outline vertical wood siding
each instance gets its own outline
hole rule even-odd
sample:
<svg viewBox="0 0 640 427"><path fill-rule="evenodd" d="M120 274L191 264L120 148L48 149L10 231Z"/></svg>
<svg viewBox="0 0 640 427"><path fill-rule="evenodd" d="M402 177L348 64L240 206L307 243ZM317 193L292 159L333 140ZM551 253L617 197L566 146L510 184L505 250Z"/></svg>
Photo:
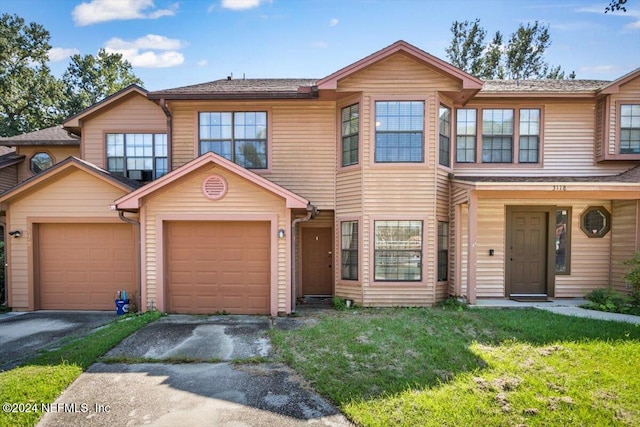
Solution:
<svg viewBox="0 0 640 427"><path fill-rule="evenodd" d="M614 289L619 292L628 292L625 281L623 277L628 267L623 264L623 262L633 257L635 251L640 250L640 245L638 241L638 201L633 200L631 201L614 201L612 206L611 253L611 284Z"/></svg>
<svg viewBox="0 0 640 427"><path fill-rule="evenodd" d="M17 153L27 156L24 161L17 165L17 173L18 183L33 176L33 174L30 169L30 162L31 158L35 153L44 152L52 156L55 163L58 163L71 156L80 157L80 148L77 146L60 146L51 145L47 146L23 146L17 147Z"/></svg>
<svg viewBox="0 0 640 427"><path fill-rule="evenodd" d="M11 239L7 242L10 261L9 265L11 282L10 287L12 298L12 307L19 310L28 308L29 276L29 258L33 250L33 240L32 231L28 226L28 218L38 217L75 218L79 221L90 222L93 216L103 220L110 217L113 221L120 222L118 214L110 210L109 206L118 198L124 195L124 191L116 188L109 184L82 171L76 171L60 179L52 180L49 184L9 204L10 215L7 219L7 229L19 229L24 231L21 239Z"/></svg>
<svg viewBox="0 0 640 427"><path fill-rule="evenodd" d="M215 214L226 215L253 214L277 214L278 218L277 228L291 229L286 221L286 210L284 200L229 172L213 167L203 167L151 198L146 202L145 223L145 246L146 262L145 269L147 296L146 307L153 302L157 306L158 296L157 270L163 267L163 254L157 253L158 237L164 230L156 228L156 218L160 215L204 215L211 215L213 220ZM287 312L286 301L288 271L286 267L286 239L277 239L277 289L278 311ZM227 180L228 190L223 199L213 201L205 197L202 192L202 182L212 173L221 175Z"/></svg>
<svg viewBox="0 0 640 427"><path fill-rule="evenodd" d="M173 117L173 168L177 168L197 157L198 147L198 111L269 111L269 119L271 139L269 143L272 163L270 172L253 170L268 179L306 198L321 209L334 209L336 165L336 113L335 102L301 100L301 101L209 102L173 102L171 106Z"/></svg>
<svg viewBox="0 0 640 427"><path fill-rule="evenodd" d="M82 139L84 159L102 168L106 167L105 162L106 150L105 133L167 133L166 117L159 106L139 94L135 94L119 103L112 108L107 109L85 119L82 134Z"/></svg>

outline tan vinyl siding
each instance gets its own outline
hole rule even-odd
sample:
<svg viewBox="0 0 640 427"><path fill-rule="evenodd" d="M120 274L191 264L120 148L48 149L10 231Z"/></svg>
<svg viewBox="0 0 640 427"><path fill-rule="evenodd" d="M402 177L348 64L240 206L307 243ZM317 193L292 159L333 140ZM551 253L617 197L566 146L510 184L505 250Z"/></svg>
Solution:
<svg viewBox="0 0 640 427"><path fill-rule="evenodd" d="M541 165L488 164L458 164L455 168L456 176L498 176L502 175L513 176L593 176L617 174L626 171L631 165L626 162L615 162L608 164L596 164L595 159L594 141L596 137L595 122L595 102L591 100L579 101L546 101L543 105L537 99L529 103L522 101L515 102L497 101L491 103L474 101L468 104L465 108L542 108L541 160ZM477 149L481 149L481 136L478 136ZM478 110L478 122L482 121L482 114ZM517 151L512 154L517 159Z"/></svg>
<svg viewBox="0 0 640 427"><path fill-rule="evenodd" d="M105 143L105 133L167 133L166 117L159 106L139 94L135 93L112 107L84 119L82 133L83 159L105 169L106 148Z"/></svg>
<svg viewBox="0 0 640 427"><path fill-rule="evenodd" d="M65 146L44 145L40 146L23 146L17 147L17 153L26 156L25 160L18 165L18 183L35 175L30 171L30 161L32 156L36 153L44 152L50 155L53 159L54 163L58 163L71 156L80 157L80 148L77 146Z"/></svg>
<svg viewBox="0 0 640 427"><path fill-rule="evenodd" d="M28 299L30 267L29 260L33 250L33 237L28 220L36 222L44 217L55 218L60 222L71 221L85 222L120 221L117 213L110 210L109 206L116 199L122 196L125 192L105 182L82 171L74 171L68 175L51 179L49 184L37 191L30 192L23 197L9 203L10 214L7 220L7 229L17 229L24 230L23 236L18 239L11 239L7 242L10 261L10 280L11 304L14 309L28 309L29 303Z"/></svg>
<svg viewBox="0 0 640 427"><path fill-rule="evenodd" d="M357 215L362 213L362 182L361 169L339 173L336 178L336 211L341 215Z"/></svg>
<svg viewBox="0 0 640 427"><path fill-rule="evenodd" d="M257 101L253 102L175 102L171 104L173 119L173 169L177 168L198 156L198 111L268 111L269 128L270 137L269 144L271 167L270 171L253 170L257 173L297 194L305 197L320 209L335 209L334 199L336 160L336 111L334 102L304 101Z"/></svg>
<svg viewBox="0 0 640 427"><path fill-rule="evenodd" d="M370 93L379 93L410 94L435 90L446 91L453 91L460 90L460 84L429 67L422 64L402 53L397 53L389 57L367 67L342 80L338 84L338 92L362 91Z"/></svg>
<svg viewBox="0 0 640 427"><path fill-rule="evenodd" d="M635 251L639 250L640 246L638 240L638 201L614 201L613 204L611 236L612 241L611 248L611 268L612 272L611 277L611 285L616 291L623 292L628 292L625 281L623 277L628 267L623 264L623 262L633 257Z"/></svg>
<svg viewBox="0 0 640 427"><path fill-rule="evenodd" d="M18 165L13 165L0 170L0 192L3 192L17 184L18 180Z"/></svg>
<svg viewBox="0 0 640 427"><path fill-rule="evenodd" d="M188 220L189 216L198 215L208 216L214 221L217 215L226 215L229 220L238 215L277 215L277 229L290 230L286 220L286 210L284 200L231 173L215 167L206 166L184 178L179 182L172 184L146 202L144 223L146 264L144 268L147 290L147 301L143 302L146 306L158 304L157 283L158 271L163 265L162 254L157 253L158 235L162 230L158 230L156 221L164 215L181 215L183 219ZM277 239L277 289L278 311L283 312L287 311L286 303L287 281L289 274L286 267L286 239ZM228 191L222 199L213 201L205 197L202 192L202 182L210 175L215 173L224 177L228 185Z"/></svg>

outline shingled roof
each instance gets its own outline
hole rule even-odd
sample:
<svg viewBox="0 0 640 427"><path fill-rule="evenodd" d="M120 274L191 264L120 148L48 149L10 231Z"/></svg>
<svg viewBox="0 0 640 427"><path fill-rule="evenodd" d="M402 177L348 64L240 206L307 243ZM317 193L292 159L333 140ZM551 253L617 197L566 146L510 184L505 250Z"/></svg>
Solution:
<svg viewBox="0 0 640 427"><path fill-rule="evenodd" d="M309 79L291 78L289 79L224 79L198 84L152 92L148 94L148 99L266 99L310 98L314 96L313 91L317 79Z"/></svg>
<svg viewBox="0 0 640 427"><path fill-rule="evenodd" d="M542 182L572 182L605 183L636 183L640 184L640 164L622 173L616 175L602 176L545 176L525 177L503 176L456 176L453 178L460 181L473 182L496 183L519 183Z"/></svg>
<svg viewBox="0 0 640 427"><path fill-rule="evenodd" d="M80 144L80 138L70 134L59 125L55 126L28 133L18 135L10 137L0 137L0 145L7 146L30 145L71 145L76 146Z"/></svg>
<svg viewBox="0 0 640 427"><path fill-rule="evenodd" d="M485 81L480 94L493 93L502 93L509 92L521 94L526 93L537 93L541 92L550 93L594 93L611 82L600 80L570 80L542 79L540 80L489 80Z"/></svg>

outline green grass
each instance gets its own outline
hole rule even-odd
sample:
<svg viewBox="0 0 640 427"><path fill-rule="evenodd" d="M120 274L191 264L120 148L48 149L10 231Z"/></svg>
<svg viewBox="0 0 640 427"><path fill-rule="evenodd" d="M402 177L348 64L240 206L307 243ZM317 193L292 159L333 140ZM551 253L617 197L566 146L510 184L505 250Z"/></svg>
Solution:
<svg viewBox="0 0 640 427"><path fill-rule="evenodd" d="M640 326L628 324L562 316L539 310L478 310L450 311L439 309L388 309L327 313L315 326L288 331L272 331L273 341L279 357L303 375L315 389L333 401L352 421L365 426L438 426L478 425L487 426L546 425L640 425Z"/></svg>
<svg viewBox="0 0 640 427"><path fill-rule="evenodd" d="M33 404L43 404L51 403L87 368L101 356L125 338L137 330L161 316L159 312L151 312L140 315L131 315L120 318L87 336L67 343L55 350L46 352L26 362L19 367L0 373L0 403ZM0 415L0 426L34 426L42 415L41 411L10 413L2 411Z"/></svg>

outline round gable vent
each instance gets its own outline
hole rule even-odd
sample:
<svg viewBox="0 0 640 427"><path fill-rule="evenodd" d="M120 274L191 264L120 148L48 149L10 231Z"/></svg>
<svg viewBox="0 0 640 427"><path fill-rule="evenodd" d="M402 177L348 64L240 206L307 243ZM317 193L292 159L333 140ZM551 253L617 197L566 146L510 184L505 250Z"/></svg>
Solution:
<svg viewBox="0 0 640 427"><path fill-rule="evenodd" d="M227 190L227 183L225 179L221 176L217 175L211 175L204 180L203 185L203 191L204 195L210 199L215 200L221 199L226 194Z"/></svg>

